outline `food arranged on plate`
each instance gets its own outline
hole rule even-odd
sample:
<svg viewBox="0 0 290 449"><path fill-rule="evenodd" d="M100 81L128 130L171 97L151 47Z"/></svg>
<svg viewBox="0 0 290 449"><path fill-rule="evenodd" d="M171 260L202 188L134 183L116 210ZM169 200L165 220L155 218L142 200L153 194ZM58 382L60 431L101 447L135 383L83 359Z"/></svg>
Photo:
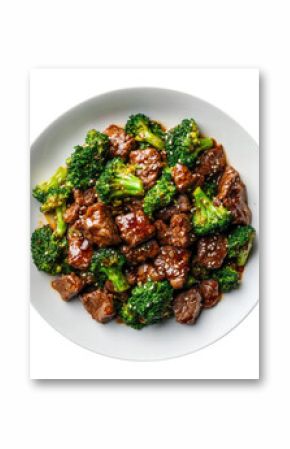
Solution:
<svg viewBox="0 0 290 449"><path fill-rule="evenodd" d="M38 270L57 277L51 283L64 301L79 297L84 307L95 320L102 323L115 319L137 329L174 317L179 324L194 324L202 311L217 305L224 293L239 287L244 269L254 242L255 231L251 224L251 212L248 205L246 188L237 170L228 164L223 147L212 138L203 136L194 119L185 119L175 127L167 130L159 123L142 114L131 115L124 128L113 124L101 132L94 129L88 131L84 144L76 146L64 166L58 168L50 179L35 186L32 194L41 204L40 209L48 222L33 232L31 239L32 258Z"/></svg>

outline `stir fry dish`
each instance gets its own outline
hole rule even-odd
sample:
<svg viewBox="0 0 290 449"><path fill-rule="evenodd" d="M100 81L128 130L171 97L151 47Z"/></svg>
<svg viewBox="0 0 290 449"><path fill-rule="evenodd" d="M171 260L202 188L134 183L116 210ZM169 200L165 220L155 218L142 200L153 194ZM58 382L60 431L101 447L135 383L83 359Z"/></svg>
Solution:
<svg viewBox="0 0 290 449"><path fill-rule="evenodd" d="M55 277L51 284L65 302L78 297L92 318L100 323L105 323L113 319L137 329L174 317L180 324L194 324L202 311L217 305L223 294L238 288L255 239L255 231L251 224L251 212L248 205L246 188L237 170L228 163L223 147L212 138L203 135L194 119L185 119L175 127L167 130L159 123L140 113L130 116L124 128L113 124L101 132L94 129L88 131L83 144L75 146L71 154L49 179L36 185L33 190L33 196L38 202L47 224L34 230L31 239L32 258L37 269Z"/></svg>

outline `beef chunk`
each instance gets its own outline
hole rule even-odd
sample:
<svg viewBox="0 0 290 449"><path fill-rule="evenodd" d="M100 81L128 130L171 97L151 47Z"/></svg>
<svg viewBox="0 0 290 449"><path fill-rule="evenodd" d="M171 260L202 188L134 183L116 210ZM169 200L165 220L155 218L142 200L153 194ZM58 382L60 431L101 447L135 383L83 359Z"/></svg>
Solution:
<svg viewBox="0 0 290 449"><path fill-rule="evenodd" d="M84 286L84 281L78 276L74 273L71 273L67 275L62 275L62 276L54 280L53 280L51 284L54 289L58 291L61 297L64 301L68 301L75 296L78 295Z"/></svg>
<svg viewBox="0 0 290 449"><path fill-rule="evenodd" d="M175 184L177 188L180 192L184 192L188 190L189 188L193 188L202 185L204 181L204 176L198 173L192 173L185 165L179 164L177 164L173 167L172 172L172 176Z"/></svg>
<svg viewBox="0 0 290 449"><path fill-rule="evenodd" d="M145 241L150 239L155 233L155 228L148 218L141 209L140 210L116 217L116 222L120 232L122 238L129 246L133 247Z"/></svg>
<svg viewBox="0 0 290 449"><path fill-rule="evenodd" d="M75 222L79 217L80 206L76 203L73 203L67 208L64 214L64 221L69 224L71 224Z"/></svg>
<svg viewBox="0 0 290 449"><path fill-rule="evenodd" d="M195 238L192 232L192 226L190 218L187 214L182 213L173 215L170 220L170 227L161 220L156 220L155 225L157 232L157 237L159 241L162 245L170 245L178 247L186 248L192 244Z"/></svg>
<svg viewBox="0 0 290 449"><path fill-rule="evenodd" d="M159 251L159 246L156 240L151 240L149 241L144 243L134 248L124 245L121 248L122 253L124 254L126 258L132 265L136 265L140 264L144 262L148 259L152 259L155 258Z"/></svg>
<svg viewBox="0 0 290 449"><path fill-rule="evenodd" d="M104 130L104 134L108 135L110 142L110 155L112 158L116 157L120 157L126 160L130 151L134 149L136 145L135 139L132 137L126 134L124 129L113 124Z"/></svg>
<svg viewBox="0 0 290 449"><path fill-rule="evenodd" d="M144 188L148 189L152 187L155 183L160 173L163 164L161 160L161 156L159 151L151 147L142 150L138 150L130 152L130 162L137 166L136 175L143 181Z"/></svg>
<svg viewBox="0 0 290 449"><path fill-rule="evenodd" d="M136 276L137 284L141 283L141 284L145 283L149 280L156 281L154 282L160 281L165 279L165 274L163 273L158 272L156 268L151 264L147 263L144 263L137 268Z"/></svg>
<svg viewBox="0 0 290 449"><path fill-rule="evenodd" d="M75 203L79 205L80 207L85 206L87 207L95 203L97 199L96 192L95 188L93 187L83 191L82 191L78 189L74 189L73 192Z"/></svg>
<svg viewBox="0 0 290 449"><path fill-rule="evenodd" d="M81 232L75 229L71 228L68 233L68 263L73 267L80 270L86 270L90 264L92 257L93 253L93 249L91 243L83 236Z"/></svg>
<svg viewBox="0 0 290 449"><path fill-rule="evenodd" d="M115 312L113 294L108 292L98 289L91 292L83 294L81 297L81 300L86 310L91 314L92 318L96 320L101 323L105 323L111 320L115 316Z"/></svg>
<svg viewBox="0 0 290 449"><path fill-rule="evenodd" d="M162 220L166 222L167 221L169 221L172 215L177 214L182 212L186 213L191 211L192 205L187 195L185 194L180 194L174 202L175 203L171 205L159 210L157 214L157 218Z"/></svg>
<svg viewBox="0 0 290 449"><path fill-rule="evenodd" d="M171 285L174 289L178 289L183 287L186 281L187 276L189 269L190 251L181 248L177 248L172 246L164 246L160 248L160 252L154 261L154 265L159 275L164 275L168 279Z"/></svg>
<svg viewBox="0 0 290 449"><path fill-rule="evenodd" d="M136 285L137 281L137 277L136 268L131 266L131 267L126 268L124 272L127 280L130 286L132 286Z"/></svg>
<svg viewBox="0 0 290 449"><path fill-rule="evenodd" d="M86 212L81 221L81 226L83 230L85 237L91 242L101 247L114 246L119 244L121 240L118 231L108 207L101 203L97 203L87 208Z"/></svg>
<svg viewBox="0 0 290 449"><path fill-rule="evenodd" d="M211 149L204 151L197 162L196 167L196 173L203 176L214 176L220 173L225 169L226 165L226 159L224 151L222 146L219 145Z"/></svg>
<svg viewBox="0 0 290 449"><path fill-rule="evenodd" d="M219 181L218 188L218 194L216 200L217 202L221 202L232 214L234 224L243 224L248 225L251 221L251 212L248 206L247 201L247 195L246 188L243 182L242 182L239 174L233 167L227 166L222 176Z"/></svg>
<svg viewBox="0 0 290 449"><path fill-rule="evenodd" d="M200 283L199 288L201 294L203 299L203 307L206 308L210 308L217 304L221 296L219 292L219 285L217 281L213 279L208 279L210 280L205 280Z"/></svg>
<svg viewBox="0 0 290 449"><path fill-rule="evenodd" d="M214 235L212 236L207 236L200 238L197 244L197 262L209 269L215 269L220 268L227 254L227 240L225 236L219 235Z"/></svg>
<svg viewBox="0 0 290 449"><path fill-rule="evenodd" d="M201 311L202 305L202 298L200 293L197 288L192 288L183 292L176 296L173 303L173 309L175 316L177 322L184 324L194 324L199 315Z"/></svg>

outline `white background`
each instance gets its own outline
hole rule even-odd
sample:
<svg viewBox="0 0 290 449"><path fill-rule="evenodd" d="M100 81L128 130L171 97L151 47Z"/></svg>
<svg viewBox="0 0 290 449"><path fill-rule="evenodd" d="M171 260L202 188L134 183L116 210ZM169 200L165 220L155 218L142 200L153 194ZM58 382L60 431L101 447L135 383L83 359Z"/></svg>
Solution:
<svg viewBox="0 0 290 449"><path fill-rule="evenodd" d="M258 113L259 103L259 72L254 69L101 69L69 69L59 70L39 69L31 72L30 81L30 139L32 143L36 138L51 121L76 104L100 93L119 88L139 86L150 86L165 87L184 91L200 97L219 107L234 118L258 141L259 127ZM47 325L32 308L30 318L30 376L35 379L139 379L256 379L259 375L259 354L258 350L259 330L258 307L242 324L239 328L214 345L194 354L176 359L159 362L133 362L114 360L86 351L67 341Z"/></svg>
<svg viewBox="0 0 290 449"><path fill-rule="evenodd" d="M247 447L289 447L289 308L289 238L289 208L286 196L289 191L289 146L287 133L289 128L289 26L288 1L279 0L275 2L214 0L166 2L147 1L145 7L136 9L136 2L127 0L104 3L92 1L10 1L1 4L1 62L0 104L1 112L1 266L1 341L1 447L12 449L25 446L35 449L126 446L132 448L197 446L201 448L243 449ZM112 66L186 66L259 67L262 73L261 94L262 204L261 273L262 300L261 327L261 381L152 382L32 381L28 379L28 249L24 243L28 236L28 71L33 66Z"/></svg>

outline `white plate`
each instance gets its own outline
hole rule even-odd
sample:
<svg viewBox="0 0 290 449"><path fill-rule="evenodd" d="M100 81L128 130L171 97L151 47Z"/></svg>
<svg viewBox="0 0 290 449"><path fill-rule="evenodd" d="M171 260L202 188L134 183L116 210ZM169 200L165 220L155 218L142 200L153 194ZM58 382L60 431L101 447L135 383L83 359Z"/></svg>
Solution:
<svg viewBox="0 0 290 449"><path fill-rule="evenodd" d="M91 99L75 107L60 117L45 130L32 146L31 157L31 185L48 178L57 167L63 163L75 145L83 142L87 130L94 128L102 130L111 123L124 124L130 114L140 112L160 121L167 127L174 126L184 118L191 117L195 118L203 133L213 137L224 146L229 160L240 173L248 188L249 204L253 213L253 226L258 229L259 164L257 144L236 122L220 110L198 98L180 92L156 88L133 88L109 92ZM113 321L106 325L97 324L86 311L77 298L68 303L61 300L56 292L50 286L51 277L37 271L31 261L31 302L43 318L62 334L74 342L97 353L117 358L140 361L159 360L188 354L207 346L225 335L242 321L258 302L259 281L257 241L255 248L245 271L241 287L237 290L226 294L217 306L209 310L204 310L197 322L194 326L179 325L172 319L160 325L149 326L141 331L137 331ZM31 199L31 226L33 231L41 217L38 201Z"/></svg>

